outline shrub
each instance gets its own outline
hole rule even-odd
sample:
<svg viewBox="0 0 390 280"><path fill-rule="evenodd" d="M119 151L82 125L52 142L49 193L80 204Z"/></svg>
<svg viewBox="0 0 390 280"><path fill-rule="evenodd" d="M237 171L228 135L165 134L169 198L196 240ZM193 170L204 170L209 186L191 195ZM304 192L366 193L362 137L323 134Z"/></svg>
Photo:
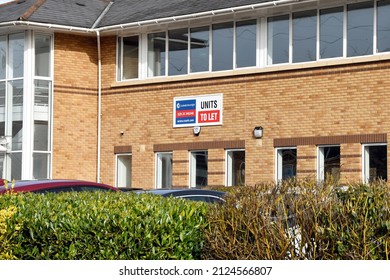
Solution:
<svg viewBox="0 0 390 280"><path fill-rule="evenodd" d="M270 184L261 184L255 187L235 188L227 198L226 204L222 207L211 207L207 217L209 224L205 231L205 244L203 258L208 259L389 259L390 230L389 189L385 182L377 182L369 185L361 184L352 184L343 188L336 188L328 184L319 184L306 180L297 181L293 180L280 185Z"/></svg>
<svg viewBox="0 0 390 280"><path fill-rule="evenodd" d="M12 252L12 247L13 247L10 241L10 237L6 234L8 230L8 227L7 222L16 212L16 207L12 206L5 209L0 209L0 260L12 259L16 259ZM18 225L13 232L12 231L11 237L15 235L19 229Z"/></svg>
<svg viewBox="0 0 390 280"><path fill-rule="evenodd" d="M202 231L205 225L205 217L206 206L202 203L191 202L177 199L146 195L139 195L124 193L92 193L68 193L39 195L35 194L7 195L0 197L0 208L16 206L18 210L11 216L7 216L9 226L4 236L14 243L13 253L17 259L82 259L86 260L103 259L107 260L114 259L200 259L203 242ZM12 232L17 224L22 225L17 236Z"/></svg>

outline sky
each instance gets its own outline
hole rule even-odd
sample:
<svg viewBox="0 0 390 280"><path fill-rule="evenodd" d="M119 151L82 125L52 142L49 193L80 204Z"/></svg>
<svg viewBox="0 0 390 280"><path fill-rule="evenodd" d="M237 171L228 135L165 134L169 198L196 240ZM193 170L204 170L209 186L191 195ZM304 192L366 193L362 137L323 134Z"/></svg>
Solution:
<svg viewBox="0 0 390 280"><path fill-rule="evenodd" d="M13 0L0 0L0 4L8 2L11 2Z"/></svg>

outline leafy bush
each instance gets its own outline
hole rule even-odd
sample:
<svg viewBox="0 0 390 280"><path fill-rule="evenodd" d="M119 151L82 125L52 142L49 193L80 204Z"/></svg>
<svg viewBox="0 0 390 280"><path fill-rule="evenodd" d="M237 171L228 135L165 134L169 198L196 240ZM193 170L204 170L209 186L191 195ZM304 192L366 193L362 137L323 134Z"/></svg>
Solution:
<svg viewBox="0 0 390 280"><path fill-rule="evenodd" d="M89 260L100 259L199 259L201 254L203 243L202 231L205 226L205 220L206 206L202 203L191 202L177 199L146 195L139 195L124 193L69 193L40 195L34 194L12 195L4 195L0 197L0 209L14 207L18 210L11 216L7 215L7 228L2 236L12 242L14 256L19 259L85 259ZM18 234L14 235L17 225L21 225Z"/></svg>
<svg viewBox="0 0 390 280"><path fill-rule="evenodd" d="M11 259L15 259L15 257L12 252L12 247L13 247L9 239L11 239L6 234L8 229L7 222L16 212L16 207L12 206L5 209L0 209L0 260ZM14 228L13 234L11 234L11 237L16 234L19 229L18 225L17 227Z"/></svg>
<svg viewBox="0 0 390 280"><path fill-rule="evenodd" d="M354 184L341 188L336 188L328 184L319 184L309 181L303 180L286 182L280 185L270 184L263 184L253 187L245 187L235 188L228 197L226 204L222 207L215 207L210 209L207 217L209 224L205 232L206 241L203 255L204 259L389 259L390 229L390 192L388 186L385 182L377 182L369 185L361 184Z"/></svg>

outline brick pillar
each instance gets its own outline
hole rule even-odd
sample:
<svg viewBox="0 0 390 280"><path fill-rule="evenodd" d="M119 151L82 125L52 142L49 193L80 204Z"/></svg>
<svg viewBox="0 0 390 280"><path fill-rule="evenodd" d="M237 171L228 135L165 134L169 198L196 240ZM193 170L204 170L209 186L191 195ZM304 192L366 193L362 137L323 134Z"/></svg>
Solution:
<svg viewBox="0 0 390 280"><path fill-rule="evenodd" d="M172 182L173 188L188 188L189 186L189 156L188 151L184 150L175 150L177 151L173 151L173 167Z"/></svg>
<svg viewBox="0 0 390 280"><path fill-rule="evenodd" d="M306 146L298 146L297 149L297 177L298 179L309 178L315 180L316 180L317 176L316 175L316 158L317 160L316 151L316 146L308 145L304 145Z"/></svg>
<svg viewBox="0 0 390 280"><path fill-rule="evenodd" d="M361 143L349 143L347 144L340 144L340 152L341 156L340 163L341 167L340 176L340 183L347 184L345 183L352 182L361 181L362 177L362 160Z"/></svg>
<svg viewBox="0 0 390 280"><path fill-rule="evenodd" d="M225 150L223 149L209 149L208 152L208 185L211 186L221 186L225 185Z"/></svg>

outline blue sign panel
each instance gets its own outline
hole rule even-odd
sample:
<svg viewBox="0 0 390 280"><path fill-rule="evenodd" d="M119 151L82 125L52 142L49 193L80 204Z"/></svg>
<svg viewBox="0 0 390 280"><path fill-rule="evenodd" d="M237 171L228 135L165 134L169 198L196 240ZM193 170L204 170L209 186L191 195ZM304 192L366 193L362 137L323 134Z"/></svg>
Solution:
<svg viewBox="0 0 390 280"><path fill-rule="evenodd" d="M176 101L175 108L176 108L175 123L177 125L181 125L192 124L196 123L196 100L194 99L190 99L188 100L184 100Z"/></svg>

